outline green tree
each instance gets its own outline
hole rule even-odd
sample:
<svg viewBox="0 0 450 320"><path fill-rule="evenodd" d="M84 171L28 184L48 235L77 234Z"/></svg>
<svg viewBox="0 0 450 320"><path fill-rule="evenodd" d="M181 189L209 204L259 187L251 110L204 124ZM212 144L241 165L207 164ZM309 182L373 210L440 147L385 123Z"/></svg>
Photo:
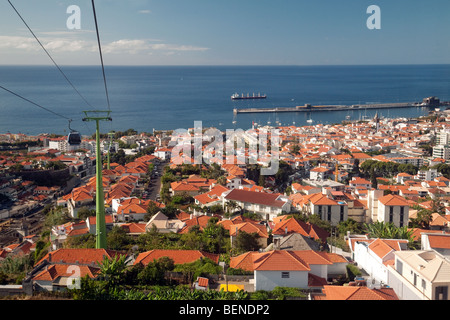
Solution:
<svg viewBox="0 0 450 320"><path fill-rule="evenodd" d="M124 278L126 267L126 255L117 255L112 258L105 256L101 262L98 262L100 268L100 272L105 285L105 289L115 288L124 282L125 276Z"/></svg>
<svg viewBox="0 0 450 320"><path fill-rule="evenodd" d="M78 213L78 218L82 220L86 220L88 217L92 217L96 216L96 210L94 209L89 209L88 207L84 206L79 209L77 213Z"/></svg>
<svg viewBox="0 0 450 320"><path fill-rule="evenodd" d="M239 252L255 251L260 250L261 246L258 241L259 237L257 233L248 233L244 231L240 231L236 237L234 244L235 249Z"/></svg>
<svg viewBox="0 0 450 320"><path fill-rule="evenodd" d="M195 261L191 263L182 264L175 266L174 271L182 273L184 277L186 282L191 283L196 280L200 276L207 276L213 274L218 274L222 271L222 267L221 267L208 258L204 258Z"/></svg>
<svg viewBox="0 0 450 320"><path fill-rule="evenodd" d="M195 225L190 228L188 232L182 235L180 239L180 243L182 243L183 247L187 249L194 250L206 250L207 244L205 243L203 233L198 225Z"/></svg>
<svg viewBox="0 0 450 320"><path fill-rule="evenodd" d="M96 246L96 242L95 235L93 234L86 234L88 235L83 235L75 237L70 237L66 240L64 244L65 248L95 248Z"/></svg>
<svg viewBox="0 0 450 320"><path fill-rule="evenodd" d="M348 220L342 221L337 225L337 229L339 233L344 235L349 231L354 234L361 234L363 231L363 225L357 222L353 219L349 218Z"/></svg>
<svg viewBox="0 0 450 320"><path fill-rule="evenodd" d="M171 258L167 257L163 257L159 259L149 263L141 270L137 276L139 283L147 285L151 284L154 285L166 285L166 280L165 276L166 272L174 270L174 262Z"/></svg>
<svg viewBox="0 0 450 320"><path fill-rule="evenodd" d="M408 226L397 227L392 223L386 223L378 221L370 224L364 224L365 229L370 237L374 238L391 239L405 239L412 243L413 241L412 230L408 230Z"/></svg>
<svg viewBox="0 0 450 320"><path fill-rule="evenodd" d="M160 209L156 204L155 202L151 201L150 202L147 208L147 212L146 219L148 220L160 211Z"/></svg>
<svg viewBox="0 0 450 320"><path fill-rule="evenodd" d="M428 229L429 225L432 220L432 215L433 211L424 208L418 207L417 212L416 218L411 218L410 220L409 227L413 228Z"/></svg>
<svg viewBox="0 0 450 320"><path fill-rule="evenodd" d="M126 230L122 228L119 226L114 226L112 230L107 234L107 240L108 248L112 250L123 250L134 244L132 238L127 234Z"/></svg>

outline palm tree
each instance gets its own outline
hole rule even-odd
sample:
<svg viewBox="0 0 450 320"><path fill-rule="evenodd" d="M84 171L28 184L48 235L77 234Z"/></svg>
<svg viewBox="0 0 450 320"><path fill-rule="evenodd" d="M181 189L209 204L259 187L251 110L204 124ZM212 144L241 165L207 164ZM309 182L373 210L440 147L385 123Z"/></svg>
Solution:
<svg viewBox="0 0 450 320"><path fill-rule="evenodd" d="M365 227L370 237L374 238L389 239L406 239L410 242L414 241L413 240L412 235L412 230L408 230L407 226L400 227L396 227L393 223L386 223L377 221L377 222L370 224L364 224Z"/></svg>
<svg viewBox="0 0 450 320"><path fill-rule="evenodd" d="M235 209L237 209L239 206L236 201L232 200L225 202L225 204L226 210L228 214L234 213Z"/></svg>

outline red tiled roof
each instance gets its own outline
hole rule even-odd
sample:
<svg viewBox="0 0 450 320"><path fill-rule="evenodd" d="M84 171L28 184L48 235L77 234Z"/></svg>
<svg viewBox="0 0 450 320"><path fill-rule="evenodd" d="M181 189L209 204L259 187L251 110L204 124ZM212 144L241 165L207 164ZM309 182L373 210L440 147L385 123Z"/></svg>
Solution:
<svg viewBox="0 0 450 320"><path fill-rule="evenodd" d="M400 196L396 195L389 194L378 199L383 204L387 206L409 206L409 204L406 200L406 199Z"/></svg>
<svg viewBox="0 0 450 320"><path fill-rule="evenodd" d="M277 250L268 252L261 253L257 253L253 255L253 266L254 270L261 271L279 271L283 270L294 271L311 271L310 267L292 251Z"/></svg>
<svg viewBox="0 0 450 320"><path fill-rule="evenodd" d="M450 237L447 235L433 234L429 234L428 237L430 245L431 248L448 249L450 249Z"/></svg>
<svg viewBox="0 0 450 320"><path fill-rule="evenodd" d="M83 265L87 265L96 264L99 262L103 261L104 256L111 258L118 256L123 254L117 251L112 250L100 249L59 249L49 253L42 258L36 265L40 263L45 260L52 262L65 263L69 263Z"/></svg>
<svg viewBox="0 0 450 320"><path fill-rule="evenodd" d="M33 279L35 281L52 281L60 277L68 277L73 276L74 273L70 267L72 267L71 265L55 264L57 265L52 265L46 268L36 275ZM76 275L82 277L88 276L92 279L97 277L100 273L100 268L89 266L78 266L79 270L79 274Z"/></svg>
<svg viewBox="0 0 450 320"><path fill-rule="evenodd" d="M313 274L312 273L308 273L308 287L322 287L328 284L327 280L323 278Z"/></svg>
<svg viewBox="0 0 450 320"><path fill-rule="evenodd" d="M259 192L249 191L237 189L233 189L225 198L227 200L231 200L250 203L260 204L268 206L277 207L282 207L286 202L277 199L281 194L272 194L263 192Z"/></svg>
<svg viewBox="0 0 450 320"><path fill-rule="evenodd" d="M245 223L237 224L236 224L231 227L230 225L230 236L236 236L236 232L238 233L243 231L247 233L257 233L259 237L268 238L268 234L266 226L257 224L250 222L243 222Z"/></svg>
<svg viewBox="0 0 450 320"><path fill-rule="evenodd" d="M325 285L323 291L326 296L326 300L399 300L397 296L392 288L370 289L368 287L346 286L333 286Z"/></svg>
<svg viewBox="0 0 450 320"><path fill-rule="evenodd" d="M149 251L139 254L134 263L135 264L142 263L140 264L146 265L149 263L162 257L168 257L172 259L175 264L181 264L190 263L202 258L208 258L217 263L219 259L219 255L205 252L197 250L160 250L158 249Z"/></svg>
<svg viewBox="0 0 450 320"><path fill-rule="evenodd" d="M240 269L248 271L253 271L253 254L257 253L259 252L247 252L245 253L235 257L231 257L230 260L230 267L236 269Z"/></svg>
<svg viewBox="0 0 450 320"><path fill-rule="evenodd" d="M196 280L198 281L198 286L206 288L206 286L207 288L209 284L209 280L208 278L200 277Z"/></svg>

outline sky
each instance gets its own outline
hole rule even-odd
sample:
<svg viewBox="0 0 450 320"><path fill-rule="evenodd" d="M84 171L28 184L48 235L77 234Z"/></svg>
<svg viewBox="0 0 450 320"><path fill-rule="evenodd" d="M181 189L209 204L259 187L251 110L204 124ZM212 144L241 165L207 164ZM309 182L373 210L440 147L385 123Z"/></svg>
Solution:
<svg viewBox="0 0 450 320"><path fill-rule="evenodd" d="M450 1L446 0L307 0L95 0L97 16L105 65L345 65L378 64L450 64ZM10 0L57 63L61 65L99 65L99 56L91 0ZM32 65L53 64L7 1L0 1L0 65ZM79 20L80 29L69 29L66 22L74 16L66 10L72 5L77 5L80 10ZM366 12L370 5L376 5L380 10L379 16L374 16L374 11ZM380 29L368 28L368 21L379 22Z"/></svg>

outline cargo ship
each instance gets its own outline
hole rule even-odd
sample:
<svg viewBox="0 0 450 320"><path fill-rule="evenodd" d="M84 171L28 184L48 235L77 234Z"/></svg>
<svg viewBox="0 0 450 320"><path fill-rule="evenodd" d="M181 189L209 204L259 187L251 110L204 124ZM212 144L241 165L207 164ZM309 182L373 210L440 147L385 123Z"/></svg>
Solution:
<svg viewBox="0 0 450 320"><path fill-rule="evenodd" d="M243 95L245 94L238 95L240 94L236 93L231 96L232 101L233 100L238 100L255 99L265 99L268 97L265 95L260 95L262 94L255 95L253 92L253 95L249 95L248 92L246 96Z"/></svg>

